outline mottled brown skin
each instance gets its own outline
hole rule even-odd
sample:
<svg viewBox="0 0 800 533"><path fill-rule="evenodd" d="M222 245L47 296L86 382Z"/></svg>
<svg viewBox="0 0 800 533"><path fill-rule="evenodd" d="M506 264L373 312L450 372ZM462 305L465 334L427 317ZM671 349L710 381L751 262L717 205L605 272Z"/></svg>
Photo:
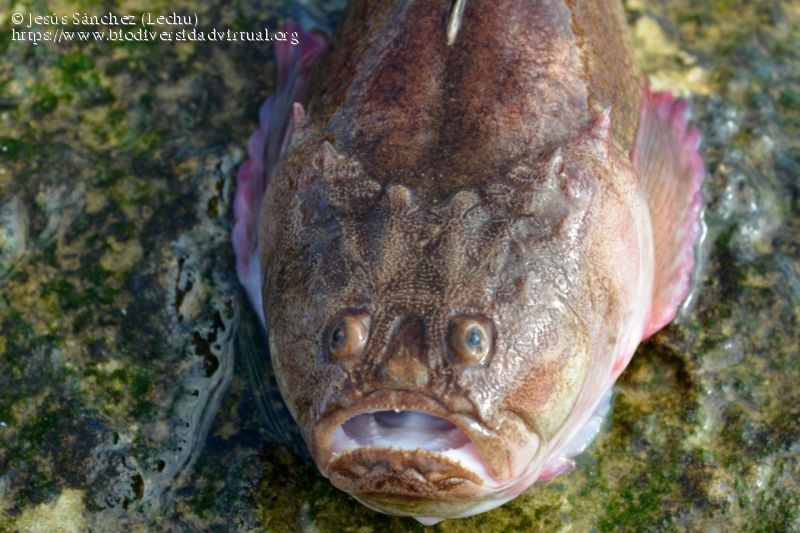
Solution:
<svg viewBox="0 0 800 533"><path fill-rule="evenodd" d="M327 444L334 428L358 412L371 409L419 410L447 418L469 435L496 479L511 480L524 466L527 442L541 440L537 458L565 437L560 431L573 412L604 385L615 345L634 312L629 303L639 270L620 271L615 258L641 252L643 237L630 227L642 201L628 162L637 122L642 82L628 45L621 6L616 2L485 2L469 0L455 45L447 46L445 32L449 1L355 2L347 13L312 90L305 120L294 125L292 144L266 193L260 236L265 309L272 357L283 395L300 425L318 466L338 486L384 511L443 517L487 496L484 488L457 465L433 460L413 473L397 466L413 462L413 453L384 451L332 458ZM487 361L463 364L449 357L445 337L453 317L480 316L494 325L494 347ZM339 316L364 311L372 318L365 352L351 360L331 362L326 351L326 336ZM601 112L610 106L612 118L610 129Z"/></svg>
<svg viewBox="0 0 800 533"><path fill-rule="evenodd" d="M327 58L313 83L308 109L312 121L324 129L326 138L360 162L371 176L383 183L413 179L412 187L420 196L435 195L445 197L458 190L493 180L512 162L526 154L541 155L578 134L590 119L610 105L613 109L612 135L615 145L627 153L632 146L639 113L643 79L631 51L621 5L615 1L574 2L521 0L499 2L468 0L457 42L448 48L444 32L451 2L354 2L344 19Z"/></svg>

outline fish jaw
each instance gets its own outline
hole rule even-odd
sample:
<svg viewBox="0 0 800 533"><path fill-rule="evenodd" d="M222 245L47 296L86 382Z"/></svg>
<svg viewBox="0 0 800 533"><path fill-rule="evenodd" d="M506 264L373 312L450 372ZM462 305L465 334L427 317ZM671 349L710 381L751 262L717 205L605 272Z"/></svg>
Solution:
<svg viewBox="0 0 800 533"><path fill-rule="evenodd" d="M519 494L535 480L530 468L539 464L539 436L526 429L522 423L507 423L499 430L489 429L469 415L454 413L439 402L423 395L401 391L378 391L323 418L316 426L312 440L312 454L319 469L338 488L350 494L369 507L384 513L435 521L473 515L501 505Z"/></svg>

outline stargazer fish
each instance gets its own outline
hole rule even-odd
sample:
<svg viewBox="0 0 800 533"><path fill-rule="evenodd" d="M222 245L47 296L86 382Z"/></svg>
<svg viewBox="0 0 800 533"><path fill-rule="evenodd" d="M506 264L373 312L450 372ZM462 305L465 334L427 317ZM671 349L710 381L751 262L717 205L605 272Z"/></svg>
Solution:
<svg viewBox="0 0 800 533"><path fill-rule="evenodd" d="M239 170L233 235L239 276L268 332L269 351L280 391L322 475L370 508L432 524L442 519L474 515L505 503L532 485L573 469L573 458L594 439L608 407L611 387L629 362L638 344L671 321L687 294L700 225L702 167L698 131L688 126L689 104L668 94L650 91L632 53L622 6L616 1L457 0L355 1L349 6L329 47L323 35L302 31L298 47L277 43L278 88L261 109L261 126L249 142L249 159Z"/></svg>

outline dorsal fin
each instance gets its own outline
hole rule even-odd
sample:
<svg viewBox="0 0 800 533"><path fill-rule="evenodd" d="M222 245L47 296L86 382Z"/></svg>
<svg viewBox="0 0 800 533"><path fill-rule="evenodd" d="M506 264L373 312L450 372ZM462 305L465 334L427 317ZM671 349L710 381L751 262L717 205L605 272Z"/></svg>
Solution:
<svg viewBox="0 0 800 533"><path fill-rule="evenodd" d="M460 28L465 7L467 0L455 0L455 1L451 9L447 27L447 43L449 47L454 44Z"/></svg>

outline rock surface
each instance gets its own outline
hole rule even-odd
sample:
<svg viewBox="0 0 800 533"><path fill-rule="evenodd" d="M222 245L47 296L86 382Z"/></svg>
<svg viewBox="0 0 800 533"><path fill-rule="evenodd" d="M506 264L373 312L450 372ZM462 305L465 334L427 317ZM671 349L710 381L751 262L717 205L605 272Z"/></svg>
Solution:
<svg viewBox="0 0 800 533"><path fill-rule="evenodd" d="M103 9L62 2L17 2L0 12L0 522L0 531L111 529L231 530L400 531L424 529L415 521L376 514L330 486L301 455L282 445L259 417L246 358L233 356L253 320L236 283L229 237L233 180L261 100L271 91L272 53L265 43L86 42L32 44L13 40L14 14L196 13L199 27L255 31L276 26L290 14L276 2L192 2L105 3ZM626 5L637 52L655 88L672 88L693 99L696 121L704 134L706 229L695 291L676 322L642 346L617 385L612 415L600 437L579 460L575 472L534 488L515 501L487 514L438 524L439 531L515 530L800 530L800 46L800 7L794 1L628 0Z"/></svg>

